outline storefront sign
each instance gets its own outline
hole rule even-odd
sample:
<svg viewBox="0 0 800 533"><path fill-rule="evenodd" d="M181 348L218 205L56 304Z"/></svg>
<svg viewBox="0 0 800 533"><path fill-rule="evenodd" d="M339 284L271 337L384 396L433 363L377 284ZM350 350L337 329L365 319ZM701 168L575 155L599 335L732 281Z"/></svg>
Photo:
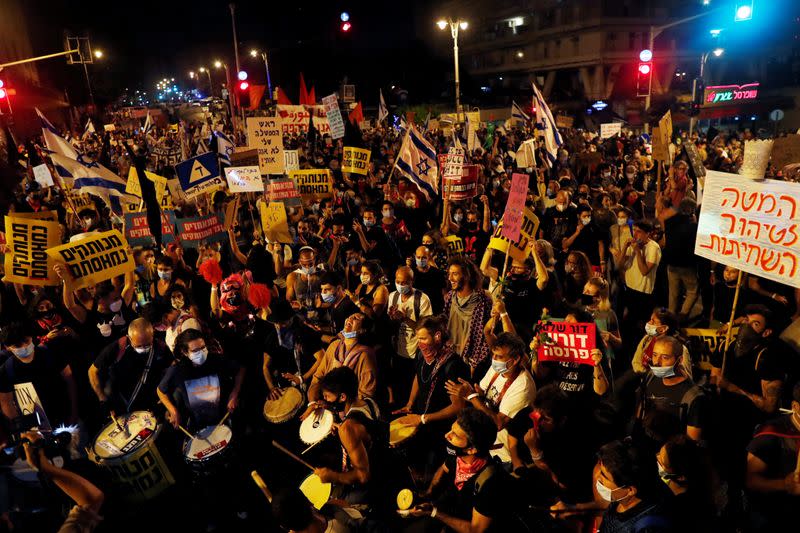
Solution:
<svg viewBox="0 0 800 533"><path fill-rule="evenodd" d="M759 82L742 85L713 86L704 88L704 107L722 105L729 103L745 103L755 101L758 95Z"/></svg>

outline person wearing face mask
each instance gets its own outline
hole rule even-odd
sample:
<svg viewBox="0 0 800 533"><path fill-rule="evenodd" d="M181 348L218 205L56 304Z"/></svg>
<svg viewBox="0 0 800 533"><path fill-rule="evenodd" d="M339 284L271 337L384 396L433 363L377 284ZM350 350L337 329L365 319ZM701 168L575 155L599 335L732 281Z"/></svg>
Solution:
<svg viewBox="0 0 800 533"><path fill-rule="evenodd" d="M643 419L653 410L659 410L671 414L685 429L687 436L696 441L703 439L703 428L708 425L708 414L707 399L701 388L692 381L691 377L684 374L680 362L685 347L681 342L670 336L658 337L654 344L649 372L642 385L642 393L638 409L638 418Z"/></svg>
<svg viewBox="0 0 800 533"><path fill-rule="evenodd" d="M405 222L395 217L395 206L391 202L385 201L382 205L380 224L385 233L402 255L405 256L411 239L411 234Z"/></svg>
<svg viewBox="0 0 800 533"><path fill-rule="evenodd" d="M451 395L459 395L474 407L491 417L499 430L496 443L500 448L492 450L492 455L504 463L510 463L511 458L506 428L514 416L523 409L532 405L536 392L536 387L530 372L524 367L523 360L526 354L526 345L516 334L504 332L497 336L492 346L492 360L491 367L482 378L478 386L463 380L457 383L450 381L446 383L446 388Z"/></svg>
<svg viewBox="0 0 800 533"><path fill-rule="evenodd" d="M365 262L361 265L360 282L354 291L348 295L357 306L362 313L374 319L383 317L387 309L389 290L380 282L383 274L380 264L376 261L369 260Z"/></svg>
<svg viewBox="0 0 800 533"><path fill-rule="evenodd" d="M63 424L74 424L78 422L79 410L77 386L67 359L50 350L45 346L35 344L30 326L17 322L6 325L0 332L0 343L4 349L0 357L4 362L0 368L0 405L3 414L11 424L12 428L15 433L37 426L44 429L54 429ZM29 399L38 396L40 404L35 404Z"/></svg>
<svg viewBox="0 0 800 533"><path fill-rule="evenodd" d="M721 531L721 525L716 517L716 511L713 497L719 490L713 480L713 475L706 451L697 443L685 435L676 435L669 439L659 450L656 457L659 476L672 494L666 503L673 511L675 519L675 531L693 532Z"/></svg>
<svg viewBox="0 0 800 533"><path fill-rule="evenodd" d="M785 414L770 420L757 427L754 435L747 448L746 486L750 510L750 525L753 531L778 531L785 528L793 520L796 507L800 501L800 476L795 472L800 442L800 381L792 387L791 410L784 410Z"/></svg>
<svg viewBox="0 0 800 533"><path fill-rule="evenodd" d="M480 199L482 206L482 220L479 216L478 211L473 208L468 210L465 217L465 221L458 230L457 235L464 241L464 249L463 254L477 263L483 252L487 247L490 240L492 228L491 223L491 211L488 197L481 194Z"/></svg>
<svg viewBox="0 0 800 533"><path fill-rule="evenodd" d="M321 334L321 341L327 344L334 340L338 332L342 330L346 319L353 314L359 311L357 305L346 295L341 276L335 272L327 272L320 278L320 297L318 301L317 308L319 323L311 326L316 331Z"/></svg>
<svg viewBox="0 0 800 533"><path fill-rule="evenodd" d="M415 287L427 295L430 299L432 311L435 314L441 312L443 305L443 297L446 292L446 281L444 272L433 265L433 255L431 249L426 246L421 246L416 248L413 258L407 259L407 266L412 268L414 276L414 283Z"/></svg>
<svg viewBox="0 0 800 533"><path fill-rule="evenodd" d="M159 258L156 262L157 275L158 280L154 282L151 288L151 295L154 301L169 303L167 300L167 295L174 286L179 285L186 286L182 279L175 278L175 265L173 259L165 255Z"/></svg>
<svg viewBox="0 0 800 533"><path fill-rule="evenodd" d="M239 404L239 395L244 377L244 368L232 359L210 349L203 334L199 330L191 329L183 332L176 338L175 347L176 364L169 367L161 378L156 390L157 396L166 409L168 420L176 430L180 424L192 433L207 426L217 424L226 411L234 411Z"/></svg>
<svg viewBox="0 0 800 533"><path fill-rule="evenodd" d="M618 254L625 246L627 242L633 240L630 211L623 207L619 207L613 212L616 218L614 224L609 228L610 238L608 244L609 250L612 260L613 274L620 273L620 263L618 260ZM616 275L612 279L617 279Z"/></svg>
<svg viewBox="0 0 800 533"><path fill-rule="evenodd" d="M369 260L376 260L389 269L397 265L399 260L399 252L392 242L388 238L386 233L378 223L378 216L377 211L374 207L368 206L363 209L362 221L354 220L352 227L361 246L365 257Z"/></svg>
<svg viewBox="0 0 800 533"><path fill-rule="evenodd" d="M316 262L316 252L313 248L304 246L299 253L299 268L289 274L286 280L286 298L295 310L308 309L313 308L315 299L319 296L319 292L321 268Z"/></svg>
<svg viewBox="0 0 800 533"><path fill-rule="evenodd" d="M576 251L583 252L587 256L594 271L598 273L603 273L606 269L607 239L603 232L596 223L593 222L593 210L589 205L581 204L577 209L577 222L575 225L575 230L573 234L563 239L561 243L562 253L568 253L571 251Z"/></svg>
<svg viewBox="0 0 800 533"><path fill-rule="evenodd" d="M157 398L156 389L166 369L174 360L165 343L154 339L154 330L152 324L143 318L137 318L130 323L127 330L127 335L107 345L99 354L89 369L89 379L92 389L100 402L102 411L123 414L138 410L155 411Z"/></svg>
<svg viewBox="0 0 800 533"><path fill-rule="evenodd" d="M164 331L164 341L174 354L176 338L183 332L189 329L202 330L201 323L193 315L181 308L177 308L172 304L167 304L159 302L150 303L146 310L146 314L151 316L152 323L159 324L158 331Z"/></svg>
<svg viewBox="0 0 800 533"><path fill-rule="evenodd" d="M541 223L539 231L539 238L544 239L553 244L556 251L556 259L561 263L564 257L563 247L562 245L564 240L575 232L575 222L577 219L577 213L576 208L572 205L569 191L565 190L560 190L556 196L555 205L546 209L544 214L541 219Z"/></svg>
<svg viewBox="0 0 800 533"><path fill-rule="evenodd" d="M632 360L632 369L638 374L645 374L651 366L653 349L657 340L666 336L680 338L679 325L677 316L666 308L660 307L653 310L650 316L650 320L644 325L645 335L638 344ZM679 363L685 376L692 376L691 360L689 352L685 345Z"/></svg>

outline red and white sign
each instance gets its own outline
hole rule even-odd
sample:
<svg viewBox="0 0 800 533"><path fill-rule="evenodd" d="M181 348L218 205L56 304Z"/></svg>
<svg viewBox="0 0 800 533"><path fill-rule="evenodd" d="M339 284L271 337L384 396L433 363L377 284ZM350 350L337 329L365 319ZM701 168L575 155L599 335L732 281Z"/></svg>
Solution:
<svg viewBox="0 0 800 533"><path fill-rule="evenodd" d="M596 347L596 325L592 323L540 322L539 326L540 338L546 338L545 342L541 343L538 349L538 362L549 361L584 364L594 366L594 361L592 357L592 352Z"/></svg>
<svg viewBox="0 0 800 533"><path fill-rule="evenodd" d="M473 198L477 195L477 185L479 173L479 165L461 165L461 175L455 179L443 179L442 183L443 195L447 200L454 201L458 201L467 200Z"/></svg>
<svg viewBox="0 0 800 533"><path fill-rule="evenodd" d="M512 183L503 217L503 225L501 235L511 241L515 241L519 238L522 226L523 212L528 191L529 175L515 172L512 176Z"/></svg>

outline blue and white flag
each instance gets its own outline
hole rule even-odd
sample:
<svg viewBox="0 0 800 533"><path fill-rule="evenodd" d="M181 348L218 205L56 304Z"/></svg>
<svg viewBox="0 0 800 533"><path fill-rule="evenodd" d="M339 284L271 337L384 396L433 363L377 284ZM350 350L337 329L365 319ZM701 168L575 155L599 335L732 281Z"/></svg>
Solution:
<svg viewBox="0 0 800 533"><path fill-rule="evenodd" d="M85 127L84 133L83 136L84 138L90 134L92 134L96 133L96 131L92 121L91 118L89 118Z"/></svg>
<svg viewBox="0 0 800 533"><path fill-rule="evenodd" d="M438 162L436 152L432 145L426 141L422 135L417 131L413 124L411 124L396 161L396 166L425 196L429 201L438 194Z"/></svg>
<svg viewBox="0 0 800 533"><path fill-rule="evenodd" d="M550 110L542 95L534 83L532 83L534 103L536 115L534 127L541 131L544 139L547 156L547 163L551 166L555 163L557 156L558 148L563 142L560 134L557 128L556 123Z"/></svg>
<svg viewBox="0 0 800 533"><path fill-rule="evenodd" d="M231 160L230 158L234 151L234 143L221 131L214 131L213 135L216 137L217 152L219 156L221 164L231 166Z"/></svg>
<svg viewBox="0 0 800 533"><path fill-rule="evenodd" d="M431 115L430 111L429 111L424 122L424 126L423 131L426 132L428 131Z"/></svg>
<svg viewBox="0 0 800 533"><path fill-rule="evenodd" d="M145 122L143 128L143 133L146 134L150 134L154 127L154 124L151 117L149 110L148 110Z"/></svg>
<svg viewBox="0 0 800 533"><path fill-rule="evenodd" d="M379 95L380 97L378 111L378 123L382 122L382 121L388 117L389 113L388 109L385 102L382 92L382 90L379 90Z"/></svg>
<svg viewBox="0 0 800 533"><path fill-rule="evenodd" d="M520 106L516 102L512 100L511 115L512 120L524 121L525 122L530 121L530 116L526 114Z"/></svg>
<svg viewBox="0 0 800 533"><path fill-rule="evenodd" d="M44 116L39 109L35 109L42 122L42 131L46 146L54 166L60 177L70 182L75 190L79 189L99 196L109 203L109 195L118 196L125 196L126 180L117 175L99 163L79 152L62 137L55 128Z"/></svg>

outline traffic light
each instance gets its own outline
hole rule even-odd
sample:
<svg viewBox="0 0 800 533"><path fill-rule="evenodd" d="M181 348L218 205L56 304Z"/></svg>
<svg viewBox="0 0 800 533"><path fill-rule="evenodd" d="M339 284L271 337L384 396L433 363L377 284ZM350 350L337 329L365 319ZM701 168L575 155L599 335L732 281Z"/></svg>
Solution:
<svg viewBox="0 0 800 533"><path fill-rule="evenodd" d="M737 0L735 4L735 22L739 22L746 21L752 19L753 13L753 8L754 0Z"/></svg>
<svg viewBox="0 0 800 533"><path fill-rule="evenodd" d="M693 81L692 93L693 97L690 104L689 115L692 116L699 116L704 99L704 90L705 86L702 78L695 78Z"/></svg>
<svg viewBox="0 0 800 533"><path fill-rule="evenodd" d="M7 91L4 87L4 82L1 78L0 80L0 100L4 99L7 95Z"/></svg>
<svg viewBox="0 0 800 533"><path fill-rule="evenodd" d="M250 101L249 82L243 80L239 82L238 87L237 95L239 103L240 108L250 108Z"/></svg>
<svg viewBox="0 0 800 533"><path fill-rule="evenodd" d="M341 31L345 33L349 32L352 27L352 25L349 21L345 21L341 23L340 27Z"/></svg>
<svg viewBox="0 0 800 533"><path fill-rule="evenodd" d="M636 84L637 94L638 97L650 97L653 67L653 63L649 61L645 62L640 62L637 71L637 80Z"/></svg>

